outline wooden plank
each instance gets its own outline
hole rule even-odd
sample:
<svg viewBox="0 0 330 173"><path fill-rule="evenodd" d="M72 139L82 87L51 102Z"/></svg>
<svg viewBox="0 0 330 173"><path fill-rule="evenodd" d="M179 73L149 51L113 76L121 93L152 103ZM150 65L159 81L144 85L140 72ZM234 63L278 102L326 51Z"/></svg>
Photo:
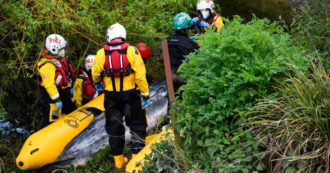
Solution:
<svg viewBox="0 0 330 173"><path fill-rule="evenodd" d="M175 103L175 97L173 83L172 73L171 70L170 59L168 47L167 40L163 40L165 41L162 41L162 51L163 59L164 63L165 71L167 86L168 93L170 105L171 105Z"/></svg>

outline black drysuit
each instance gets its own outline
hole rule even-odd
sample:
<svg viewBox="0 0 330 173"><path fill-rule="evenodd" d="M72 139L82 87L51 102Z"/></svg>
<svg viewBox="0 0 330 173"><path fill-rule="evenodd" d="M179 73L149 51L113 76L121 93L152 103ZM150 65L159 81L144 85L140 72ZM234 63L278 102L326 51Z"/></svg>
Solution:
<svg viewBox="0 0 330 173"><path fill-rule="evenodd" d="M184 60L186 55L187 55L195 50L199 48L198 44L188 37L186 33L184 32L180 32L180 30L177 30L174 35L167 38L168 46L170 56L172 75L173 73L173 80L175 92L184 83L183 79L180 76L177 71L179 67Z"/></svg>

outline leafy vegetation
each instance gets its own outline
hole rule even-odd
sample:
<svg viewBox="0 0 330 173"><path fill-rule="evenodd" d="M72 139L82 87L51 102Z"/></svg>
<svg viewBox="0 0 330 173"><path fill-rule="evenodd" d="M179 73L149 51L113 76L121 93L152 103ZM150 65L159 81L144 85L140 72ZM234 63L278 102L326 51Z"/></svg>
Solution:
<svg viewBox="0 0 330 173"><path fill-rule="evenodd" d="M306 1L306 4L296 11L291 26L291 33L294 43L304 49L305 56L309 58L313 62L313 66L309 69L309 73L303 72L298 69L294 68L294 73L290 75L288 79L280 83L275 94L262 100L254 107L249 111L250 123L258 140L260 140L265 149L264 159L268 162L270 172L329 172L329 132L330 132L328 119L329 97L329 48L329 19L330 5L326 1L318 0L313 1Z"/></svg>
<svg viewBox="0 0 330 173"><path fill-rule="evenodd" d="M264 146L266 153L265 157L269 159L271 172L283 172L289 169L301 172L329 172L329 156L330 124L329 119L330 109L330 82L329 75L320 64L313 66L313 74L306 74L296 68L294 75L290 75L289 79L279 85L277 89L277 94L269 99L264 99L248 112L251 117L250 122L255 132L255 134Z"/></svg>
<svg viewBox="0 0 330 173"><path fill-rule="evenodd" d="M290 30L293 40L277 25L266 20L254 19L244 25L237 16L233 21L226 21L225 26L220 33L209 32L197 38L201 48L198 52L187 56L188 60L180 69L187 81L187 85L182 88L182 97L178 103L178 127L183 138L183 148L178 148L170 140L153 146L153 155L148 157L154 161L146 164L143 172L263 172L266 163L270 172L329 172L329 109L329 74L317 62L310 70L311 74L304 72L309 63L304 58L311 54L321 58L322 62L328 67L329 49L329 24L330 4L322 0L311 0L296 13ZM82 63L87 54L95 53L105 42L104 34L107 27L112 23L119 22L125 26L128 32L128 41L133 45L139 42L145 42L154 48L160 47L160 43L171 31L172 17L179 11L193 11L196 0L137 1L129 0L122 0L114 2L106 2L98 0L79 1L75 0L65 1L54 0L46 1L18 1L3 1L0 7L0 50L0 64L0 117L4 111L8 117L16 118L37 128L41 117L38 113L38 98L37 85L34 76L33 67L43 47L44 38L51 33L61 33L70 43L68 58L77 67ZM86 166L64 170L64 172L108 172L114 170L107 148L98 153ZM0 148L0 169L12 171L16 169L13 163L17 150L6 147L14 142L2 138ZM153 49L156 53L152 59L146 62L150 79L156 79L163 77L163 68L159 50ZM246 117L244 113L252 107L249 113L249 126L245 126ZM259 98L268 98L256 104ZM296 68L287 65L293 63ZM188 166L182 163L188 160ZM293 44L300 47L299 51Z"/></svg>
<svg viewBox="0 0 330 173"><path fill-rule="evenodd" d="M178 154L182 154L182 150L178 147L176 146L172 135L172 137L168 134L165 136L166 140L161 141L158 143L151 145L151 150L152 152L148 155L146 157L143 168L142 172L149 173L154 173L161 172L165 173L182 172L187 172L189 171L187 167L186 168L184 164L182 164L181 156Z"/></svg>
<svg viewBox="0 0 330 173"><path fill-rule="evenodd" d="M37 83L34 77L34 65L43 47L44 40L48 34L54 33L58 33L64 36L68 41L70 46L67 55L68 59L77 67L81 64L87 55L95 53L105 42L105 32L108 26L118 21L125 26L128 34L128 41L133 45L139 42L144 42L148 44L152 47L159 47L160 41L167 37L172 30L171 25L172 19L175 14L181 11L187 11L192 10L196 0L180 0L152 1L143 0L139 1L129 0L122 0L114 2L106 2L99 0L76 1L78 0L63 1L56 0L44 1L40 0L32 1L17 0L19 1L6 1L1 3L0 10L0 33L1 37L0 42L1 49L0 53L1 59L0 74L1 78L0 83L0 107L5 108L10 118L18 118L26 124L37 126L41 117L39 112ZM159 61L153 61L152 66L160 67ZM155 79L159 77L161 73L158 73L151 78ZM163 71L163 69L156 69L157 71ZM148 70L153 67L147 67Z"/></svg>
<svg viewBox="0 0 330 173"><path fill-rule="evenodd" d="M73 63L76 68L83 63L85 57L89 54L95 53L105 42L105 32L108 26L116 22L123 24L127 28L127 41L133 45L139 42L144 42L153 48L160 47L160 41L166 38L172 31L171 23L174 15L181 11L191 11L194 7L196 0L177 0L155 1L139 0L141 1L128 0L112 1L90 0L79 1L75 0L66 1L54 0L46 1L38 0L32 1L18 0L16 1L1 1L0 10L0 50L1 62L0 71L0 112L7 112L6 117L20 121L24 124L29 124L31 129L38 129L42 118L38 101L39 95L37 83L33 69L35 64L42 49L44 40L48 34L54 33L58 33L64 36L69 42L69 48L67 54L68 59ZM159 79L163 74L162 61L159 57L159 53L155 48L154 55L147 63L147 68L152 80ZM4 162L4 168L10 170L14 167L14 162ZM18 151L14 150L14 154L17 155ZM17 143L17 147L22 146Z"/></svg>
<svg viewBox="0 0 330 173"><path fill-rule="evenodd" d="M157 56L157 54L153 56L154 57L150 59L145 62L147 70L147 79L150 84L152 80L153 81L160 79L163 79L165 76L165 71L163 70L164 68L163 60L159 54Z"/></svg>
<svg viewBox="0 0 330 173"><path fill-rule="evenodd" d="M198 42L201 47L198 53L188 55L189 62L182 65L180 69L187 82L183 89L182 99L178 104L179 108L178 123L181 129L180 133L183 137L183 149L192 167L208 172L250 172L253 170L261 170L262 165L255 163L259 153L259 149L251 133L242 128L242 122L241 113L251 107L257 99L272 93L274 91L272 87L276 81L282 79L285 73L291 70L286 63L293 63L302 68L306 63L303 57L290 41L288 34L284 33L275 23L271 23L267 20L254 19L246 24L242 24L240 18L236 17L233 21L226 21L226 27L219 33L210 32L198 38Z"/></svg>

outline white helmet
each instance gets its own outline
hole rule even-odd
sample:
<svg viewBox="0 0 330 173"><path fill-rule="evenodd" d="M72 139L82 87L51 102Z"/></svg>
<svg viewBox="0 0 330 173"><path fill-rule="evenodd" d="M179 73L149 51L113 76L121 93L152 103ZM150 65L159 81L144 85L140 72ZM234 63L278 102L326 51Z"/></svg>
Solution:
<svg viewBox="0 0 330 173"><path fill-rule="evenodd" d="M213 13L214 13L214 4L213 0L200 0L197 5L196 7L197 11L200 11L203 18L204 19L206 19L211 15L210 12Z"/></svg>
<svg viewBox="0 0 330 173"><path fill-rule="evenodd" d="M95 55L88 55L85 60L85 68L88 72L89 71L92 69L93 62L95 58Z"/></svg>
<svg viewBox="0 0 330 173"><path fill-rule="evenodd" d="M120 24L118 23L116 23L112 25L107 29L107 41L110 42L112 40L116 38L121 38L126 39L126 31L124 27Z"/></svg>
<svg viewBox="0 0 330 173"><path fill-rule="evenodd" d="M45 46L50 53L54 55L60 55L58 56L64 57L65 55L65 48L67 45L67 41L61 35L57 34L52 34L48 36L47 37L45 41Z"/></svg>

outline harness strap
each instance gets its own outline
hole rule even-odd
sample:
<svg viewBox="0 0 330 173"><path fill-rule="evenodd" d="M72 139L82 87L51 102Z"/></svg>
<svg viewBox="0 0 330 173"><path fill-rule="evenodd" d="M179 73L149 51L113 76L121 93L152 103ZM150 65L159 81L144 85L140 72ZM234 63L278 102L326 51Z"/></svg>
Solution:
<svg viewBox="0 0 330 173"><path fill-rule="evenodd" d="M73 81L72 77L74 77L72 75L74 74L71 74L71 71L68 63L65 59L65 61L60 60L62 61L60 61L65 70L65 74L66 74L68 79L72 79Z"/></svg>
<svg viewBox="0 0 330 173"><path fill-rule="evenodd" d="M116 88L114 76L114 73L111 73L111 79L114 93L115 91L116 93Z"/></svg>

